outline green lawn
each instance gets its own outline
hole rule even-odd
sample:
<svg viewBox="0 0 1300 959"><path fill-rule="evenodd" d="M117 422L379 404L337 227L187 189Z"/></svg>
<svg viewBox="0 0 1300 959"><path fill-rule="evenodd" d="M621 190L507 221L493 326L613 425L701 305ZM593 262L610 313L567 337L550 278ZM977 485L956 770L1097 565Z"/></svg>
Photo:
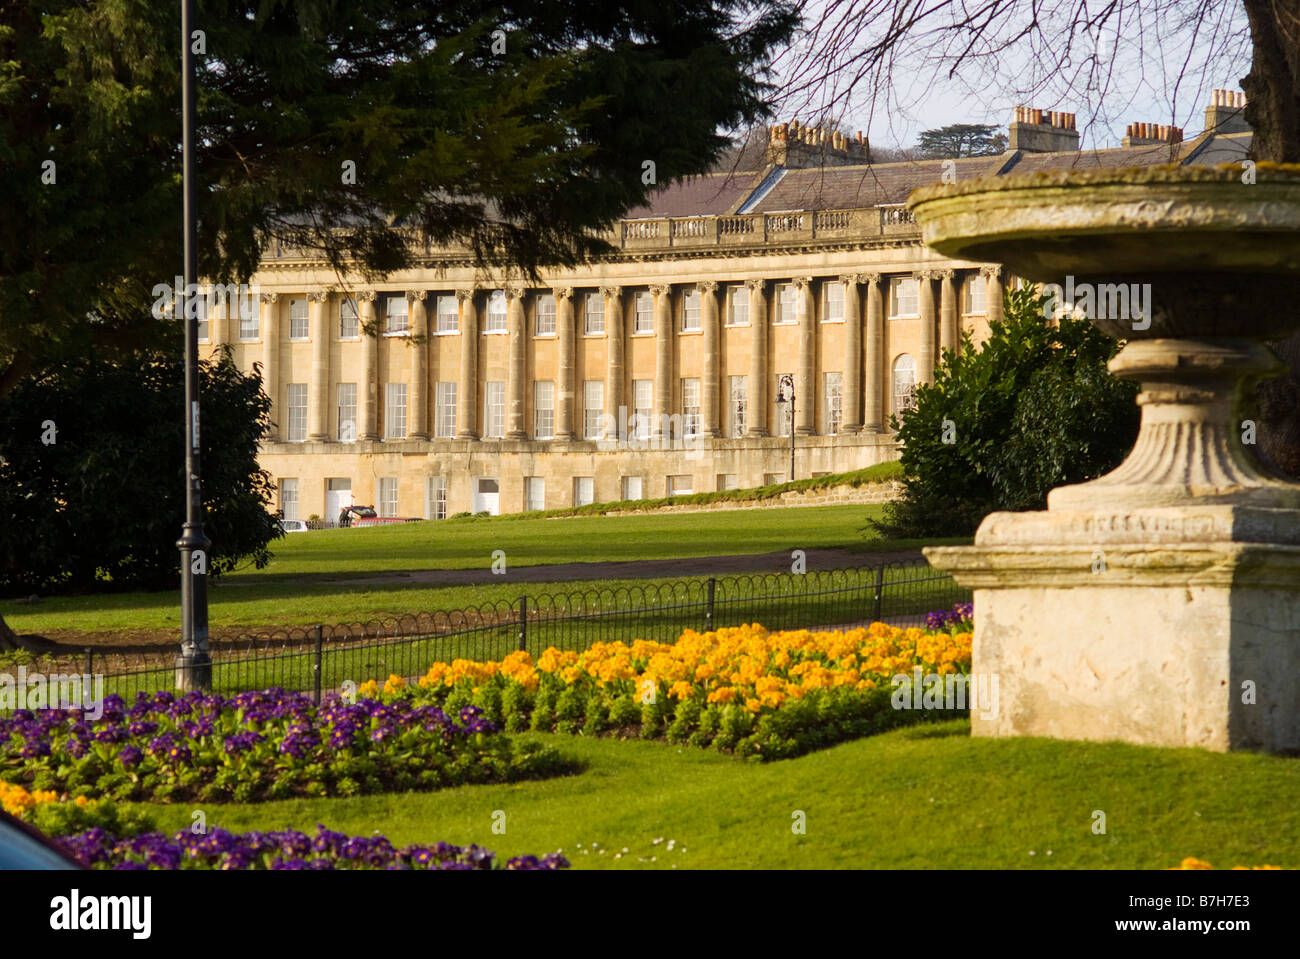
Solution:
<svg viewBox="0 0 1300 959"><path fill-rule="evenodd" d="M210 626L215 630L359 622L421 611L452 610L493 602L513 602L522 593L536 594L557 588L554 584L493 582L471 585L435 585L403 581L402 573L425 570L489 570L495 550L503 550L508 568L574 562L680 558L836 547L854 550L867 565L873 552L919 547L921 541L885 541L863 531L869 519L880 517L880 506L836 506L614 517L522 518L470 518L375 528L319 531L289 536L273 544L274 557L267 569L238 572L217 580L210 591ZM123 633L128 639L152 631L176 632L179 628L179 602L175 592L131 593L45 598L36 606L0 602L0 613L15 631L66 637L66 632ZM564 590L626 586L643 590L651 580L565 582ZM390 582L360 583L349 580L384 572L395 575Z"/></svg>
<svg viewBox="0 0 1300 959"><path fill-rule="evenodd" d="M352 834L384 833L397 844L423 841L476 842L505 857L563 849L578 868L1137 868L1166 869L1190 854L1221 867L1266 864L1300 867L1300 808L1288 798L1300 794L1300 760L1265 756L1034 739L969 739L966 721L899 730L790 760L759 766L705 750L655 743L541 736L587 764L583 773L561 779L504 786L475 786L429 793L207 807L208 825L237 830L293 827L313 831L317 823ZM166 832L190 827L192 807L149 806ZM506 813L506 834L491 831L496 809ZM806 835L791 832L796 810L806 814ZM1092 832L1097 809L1106 813L1106 834ZM616 862L612 856L626 846L630 853Z"/></svg>

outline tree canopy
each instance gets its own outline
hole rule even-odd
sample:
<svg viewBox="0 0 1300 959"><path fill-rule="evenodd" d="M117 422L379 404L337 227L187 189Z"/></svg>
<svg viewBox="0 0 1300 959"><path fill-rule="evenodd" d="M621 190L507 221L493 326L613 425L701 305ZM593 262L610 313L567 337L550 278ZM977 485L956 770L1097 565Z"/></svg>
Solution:
<svg viewBox="0 0 1300 959"><path fill-rule="evenodd" d="M953 124L920 133L918 144L920 155L926 158L957 158L996 155L1003 152L1007 145L1007 135L998 132L998 126L987 124Z"/></svg>
<svg viewBox="0 0 1300 959"><path fill-rule="evenodd" d="M200 64L196 112L200 274L223 283L248 278L273 234L292 246L319 249L338 270L348 261L368 276L408 264L415 244L465 243L485 266L523 269L577 262L607 248L593 235L660 186L708 168L730 141L721 131L763 116L770 53L791 36L798 19L791 0L686 0L672 3L592 4L569 0L349 0L201 0L192 47ZM161 320L150 315L153 284L170 282L180 271L180 37L178 4L149 0L13 0L0 7L0 166L7 178L0 200L0 398L25 376L64 359L159 341Z"/></svg>

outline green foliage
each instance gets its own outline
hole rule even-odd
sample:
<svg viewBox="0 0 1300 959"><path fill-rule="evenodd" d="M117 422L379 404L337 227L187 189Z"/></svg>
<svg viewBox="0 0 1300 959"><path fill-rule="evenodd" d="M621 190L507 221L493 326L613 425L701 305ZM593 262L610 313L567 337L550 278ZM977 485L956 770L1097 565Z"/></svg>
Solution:
<svg viewBox="0 0 1300 959"><path fill-rule="evenodd" d="M977 349L967 335L957 352L945 351L932 385L917 388L917 407L894 424L903 445L904 498L887 506L883 520L871 522L876 532L897 538L971 535L985 515L996 510L1044 509L1048 492L1054 487L1094 478L1116 467L1131 448L1138 430L1137 385L1114 378L1106 369L1119 344L1084 321L1067 316L1054 326L1044 321L1043 299L1030 287L1007 291L1003 322L991 324L989 340Z"/></svg>
<svg viewBox="0 0 1300 959"><path fill-rule="evenodd" d="M184 511L184 370L180 357L174 352L142 355L130 367L88 358L24 382L0 407L0 591L66 591L108 586L115 589L172 587L179 579L176 541ZM269 561L268 543L282 534L267 507L272 501L271 477L256 464L258 443L269 425L269 404L256 373L243 374L226 354L200 366L200 390L204 398L203 447L205 530L213 542L208 554L208 574L216 577L248 559L260 568Z"/></svg>
<svg viewBox="0 0 1300 959"><path fill-rule="evenodd" d="M199 10L207 50L197 55L199 273L226 282L251 275L270 236L324 254L336 269L353 256L367 273L406 266L414 252L409 233L428 243L466 242L483 263L524 267L572 263L608 248L594 234L668 182L706 171L730 143L721 131L760 118L768 91L764 65L799 22L793 0L696 0L668 5L557 4L544 0L490 3L479 0L294 0L217 0ZM141 0L14 0L0 5L0 168L8 173L0 207L0 397L26 374L122 341L151 342L165 324L146 312L154 283L169 283L180 266L179 5ZM55 160L54 181L42 180L46 160ZM647 159L655 162L654 178L642 176Z"/></svg>
<svg viewBox="0 0 1300 959"><path fill-rule="evenodd" d="M101 828L115 835L127 836L155 829L151 816L146 811L135 808L119 806L110 800L104 799L81 804L71 801L41 803L32 808L24 818L46 835L55 837L74 835L93 828Z"/></svg>
<svg viewBox="0 0 1300 959"><path fill-rule="evenodd" d="M998 126L985 124L953 124L940 128L924 131L919 136L918 148L921 155L926 158L957 158L995 155L1004 152L1008 143L1006 134L998 132Z"/></svg>

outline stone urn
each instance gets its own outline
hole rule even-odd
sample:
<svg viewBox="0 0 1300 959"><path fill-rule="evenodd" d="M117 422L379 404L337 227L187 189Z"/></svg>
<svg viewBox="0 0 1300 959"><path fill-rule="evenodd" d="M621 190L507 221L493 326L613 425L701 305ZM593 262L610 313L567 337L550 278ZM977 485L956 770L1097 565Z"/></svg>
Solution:
<svg viewBox="0 0 1300 959"><path fill-rule="evenodd" d="M1004 264L1014 275L1058 289L1100 329L1125 343L1109 367L1116 375L1140 382L1141 429L1132 452L1117 469L1094 480L1052 490L1044 512L994 513L983 520L972 547L928 548L927 558L975 591L974 673L995 676L1000 694L995 709L972 710L973 735L1023 735L1284 752L1300 750L1300 486L1262 469L1249 447L1256 437L1248 401L1258 380L1282 368L1263 341L1283 337L1300 324L1300 171L1261 165L1247 174L1240 165L1211 169L1157 168L1035 174L921 188L908 199L926 243L947 256Z"/></svg>

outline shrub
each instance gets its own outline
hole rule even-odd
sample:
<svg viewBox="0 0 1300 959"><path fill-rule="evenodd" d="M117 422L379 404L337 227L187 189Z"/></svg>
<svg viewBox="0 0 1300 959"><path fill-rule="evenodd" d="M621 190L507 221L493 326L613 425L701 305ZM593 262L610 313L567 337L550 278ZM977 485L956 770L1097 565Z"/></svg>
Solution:
<svg viewBox="0 0 1300 959"><path fill-rule="evenodd" d="M1043 509L1051 488L1094 478L1116 467L1131 449L1138 429L1137 384L1119 380L1106 369L1119 344L1084 320L1066 316L1055 326L1044 320L1043 298L1029 287L1007 291L1004 322L991 324L989 338L978 350L966 334L957 352L946 351L935 372L934 384L917 387L916 408L893 422L902 446L904 497L886 506L884 520L871 522L877 531L891 537L912 538L971 535L985 515L998 510Z"/></svg>

